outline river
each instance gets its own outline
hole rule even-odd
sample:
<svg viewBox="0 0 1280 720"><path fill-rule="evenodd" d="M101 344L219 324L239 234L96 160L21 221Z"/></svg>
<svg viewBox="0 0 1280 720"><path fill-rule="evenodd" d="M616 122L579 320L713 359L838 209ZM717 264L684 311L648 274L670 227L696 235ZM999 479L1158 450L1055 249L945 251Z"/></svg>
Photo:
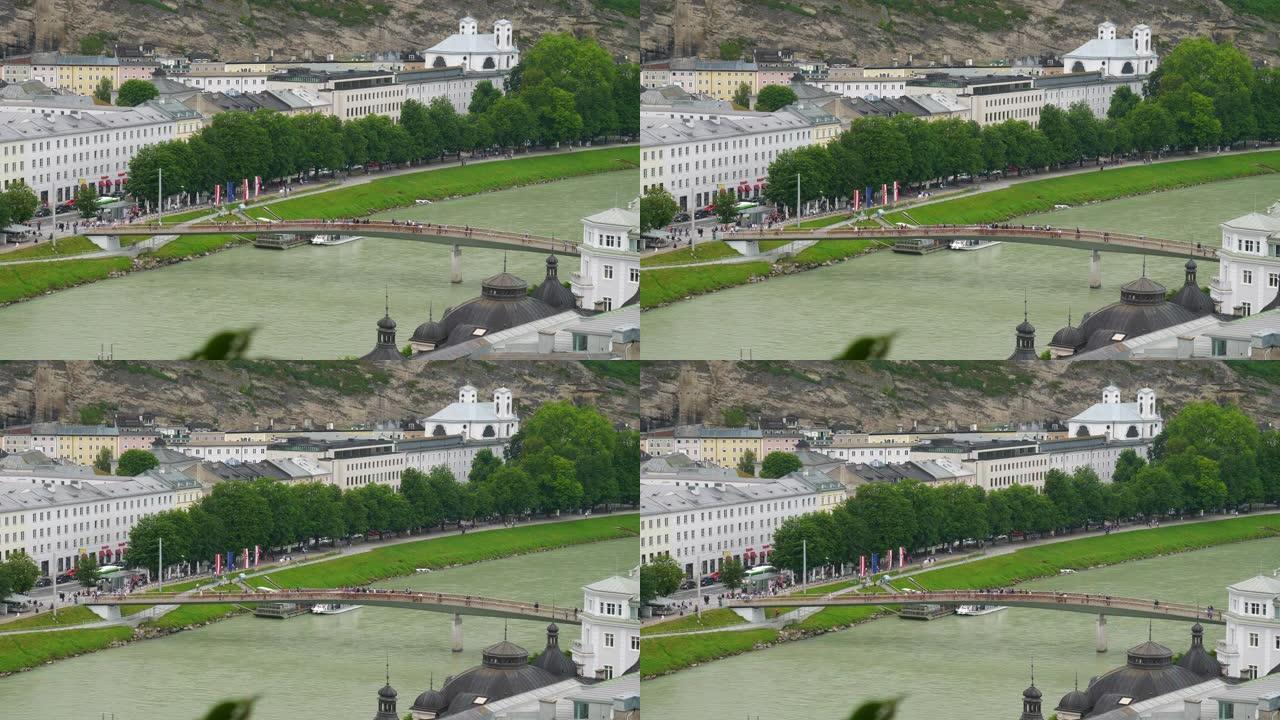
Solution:
<svg viewBox="0 0 1280 720"><path fill-rule="evenodd" d="M903 697L899 718L941 720L1017 717L1033 661L1036 683L1044 694L1046 718L1073 685L1077 672L1082 690L1091 678L1125 663L1125 650L1148 639L1148 621L1135 618L1108 617L1109 653L1095 652L1095 615L1071 612L1014 608L979 617L951 616L928 622L882 619L847 630L729 658L644 683L645 712L654 717L843 719L859 702L876 698ZM1280 554L1280 539L1266 539L1084 571L1026 583L1021 587L1141 597L1225 606L1227 585L1259 572L1270 572ZM1179 653L1190 647L1190 624L1157 620L1151 627L1152 638ZM1205 628L1205 647L1210 650L1224 636L1223 626L1210 625Z"/></svg>
<svg viewBox="0 0 1280 720"><path fill-rule="evenodd" d="M1103 288L1088 288L1089 252L1084 250L1020 243L1005 243L976 252L940 252L921 257L879 252L825 268L721 291L644 313L645 357L659 359L831 359L858 336L893 334L890 357L902 359L1006 359L1014 349L1015 327L1022 319L1024 290L1028 298L1030 322L1037 328L1037 349L1042 351L1071 314L1077 323L1081 314L1120 300L1118 286L1140 275L1144 259L1136 254L1104 253L1102 260ZM1219 222L1265 207L1280 197L1280 173L1105 202L1019 219L1020 223L1111 230L1215 246L1220 244ZM1173 289L1183 285L1183 260L1164 257L1146 258L1147 275ZM1217 263L1200 262L1199 284L1205 287L1216 273Z"/></svg>
<svg viewBox="0 0 1280 720"><path fill-rule="evenodd" d="M451 653L451 615L402 609L366 607L336 616L302 616L283 621L241 617L166 637L77 657L0 680L0 706L6 719L59 718L65 720L178 720L200 717L220 699L257 696L254 717L269 720L289 718L366 718L375 714L377 690L383 685L385 662L389 659L392 686L399 692L399 709L402 715L432 680L438 689L446 677L480 663L480 649L507 636L533 653L545 648L545 624L510 620L467 616L463 618L464 653ZM623 539L486 562L388 581L378 586L467 593L581 607L583 585L629 569L636 563L636 541ZM566 650L579 633L575 625L561 629L560 646Z"/></svg>
<svg viewBox="0 0 1280 720"><path fill-rule="evenodd" d="M426 321L432 302L437 320L446 308L480 295L479 281L506 268L535 286L545 275L545 257L537 253L463 248L463 284L449 283L450 246L420 241L367 238L337 247L304 246L283 252L242 247L193 261L66 290L0 309L0 359L82 359L96 357L102 347L114 343L115 359L173 359L188 356L218 330L256 327L250 354L257 356L315 359L361 356L374 347L377 321L383 314L384 288L389 292L392 317L399 323L398 343L405 345L416 326ZM623 171L523 187L395 210L376 216L485 227L580 239L581 218L619 203L625 205L637 194L637 172ZM576 269L576 258L562 262L561 278Z"/></svg>

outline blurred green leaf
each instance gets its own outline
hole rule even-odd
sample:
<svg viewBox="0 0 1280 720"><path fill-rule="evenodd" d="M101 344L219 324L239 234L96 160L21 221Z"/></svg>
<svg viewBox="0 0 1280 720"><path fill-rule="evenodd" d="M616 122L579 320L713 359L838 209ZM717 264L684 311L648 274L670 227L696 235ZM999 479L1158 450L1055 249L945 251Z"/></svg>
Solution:
<svg viewBox="0 0 1280 720"><path fill-rule="evenodd" d="M191 356L189 360L225 360L242 359L249 347L255 329L251 328L247 330L222 332L214 336L199 350Z"/></svg>
<svg viewBox="0 0 1280 720"><path fill-rule="evenodd" d="M896 715L897 700L884 700L882 701L872 701L865 704L856 709L848 720L891 720Z"/></svg>
<svg viewBox="0 0 1280 720"><path fill-rule="evenodd" d="M893 335L884 335L882 336L868 336L859 338L852 342L841 355L835 359L839 360L860 360L881 359L887 356Z"/></svg>
<svg viewBox="0 0 1280 720"><path fill-rule="evenodd" d="M247 720L250 716L253 699L242 699L244 700L227 701L219 704L205 716L204 720Z"/></svg>

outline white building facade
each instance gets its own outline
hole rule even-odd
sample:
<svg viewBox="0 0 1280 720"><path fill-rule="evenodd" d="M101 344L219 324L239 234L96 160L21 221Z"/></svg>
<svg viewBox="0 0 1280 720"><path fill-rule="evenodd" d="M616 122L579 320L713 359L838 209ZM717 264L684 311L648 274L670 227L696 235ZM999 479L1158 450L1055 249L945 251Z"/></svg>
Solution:
<svg viewBox="0 0 1280 720"><path fill-rule="evenodd" d="M427 436L460 436L467 440L510 439L519 429L519 419L513 408L513 396L511 390L504 387L494 391L492 402L478 402L478 390L473 386L467 385L460 388L457 402L453 403L422 421Z"/></svg>
<svg viewBox="0 0 1280 720"><path fill-rule="evenodd" d="M624 673L639 661L640 647L640 630L639 607L640 590L638 577L613 576L584 587L583 609L579 614L581 625L580 639L572 643L572 658L582 676L607 680Z"/></svg>
<svg viewBox="0 0 1280 720"><path fill-rule="evenodd" d="M1245 316L1280 307L1280 213L1280 201L1276 201L1263 213L1253 212L1222 223L1222 242L1219 254L1219 275L1210 283L1210 295L1222 314Z"/></svg>
<svg viewBox="0 0 1280 720"><path fill-rule="evenodd" d="M735 558L748 567L766 563L772 547L773 533L786 519L820 510L822 492L795 478L781 478L772 482L741 486L708 487L677 485L664 482L647 482L641 477L641 562L647 562L658 556L671 556L688 577L700 577L718 569L725 560Z"/></svg>
<svg viewBox="0 0 1280 720"><path fill-rule="evenodd" d="M455 436L441 438L435 437L400 441L396 443L396 451L404 455L404 467L427 473L437 467L446 467L458 482L466 482L476 455L481 451L487 449L497 458L502 459L507 444L505 440L479 440L467 441L460 437Z"/></svg>
<svg viewBox="0 0 1280 720"><path fill-rule="evenodd" d="M1216 657L1230 678L1252 679L1262 677L1280 669L1280 577L1259 575L1228 587L1228 604L1223 615L1226 621L1226 636L1217 644Z"/></svg>
<svg viewBox="0 0 1280 720"><path fill-rule="evenodd" d="M689 211L709 205L718 189L733 189L748 195L757 193L766 185L769 166L780 153L814 144L814 128L800 115L787 112L763 113L739 112L676 120L649 112L641 108L641 184L643 193L653 186L660 186L670 192L682 210Z"/></svg>
<svg viewBox="0 0 1280 720"><path fill-rule="evenodd" d="M18 549L25 550L40 568L43 576L53 572L64 572L74 566L79 555L90 554L102 565L121 560L126 549L130 531L141 518L175 508L174 491L169 485L148 477L139 477L123 482L109 483L35 484L19 482L0 482L0 556L7 558Z"/></svg>
<svg viewBox="0 0 1280 720"><path fill-rule="evenodd" d="M426 106L437 98L445 98L458 114L467 114L474 91L482 82L488 82L499 92L503 92L506 71L481 71L467 72L460 68L444 68L402 73L396 75L396 83L403 85L403 100L414 100Z"/></svg>
<svg viewBox="0 0 1280 720"><path fill-rule="evenodd" d="M583 219L583 238L580 247L580 266L578 272L571 274L571 291L579 300L579 307L607 311L620 307L638 293L640 280L639 213L631 209L613 208Z"/></svg>

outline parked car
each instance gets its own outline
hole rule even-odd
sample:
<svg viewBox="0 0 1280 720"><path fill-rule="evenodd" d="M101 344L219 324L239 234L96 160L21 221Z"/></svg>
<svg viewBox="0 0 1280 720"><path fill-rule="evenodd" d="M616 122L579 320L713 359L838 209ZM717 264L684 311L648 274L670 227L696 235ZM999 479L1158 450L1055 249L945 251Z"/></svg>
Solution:
<svg viewBox="0 0 1280 720"><path fill-rule="evenodd" d="M696 211L695 216L696 219L703 219L711 216L712 212L704 208Z"/></svg>
<svg viewBox="0 0 1280 720"><path fill-rule="evenodd" d="M47 206L39 207L35 213L35 217L46 217L50 215L52 210Z"/></svg>
<svg viewBox="0 0 1280 720"><path fill-rule="evenodd" d="M679 212L674 216L673 221L675 223L681 223L689 221L689 214L686 212Z"/></svg>
<svg viewBox="0 0 1280 720"><path fill-rule="evenodd" d="M34 585L37 587L46 587L51 586L53 582L52 579L46 576L41 576L43 577L38 578Z"/></svg>
<svg viewBox="0 0 1280 720"><path fill-rule="evenodd" d="M684 590L694 589L696 586L695 580L688 578L680 582L679 589Z"/></svg>

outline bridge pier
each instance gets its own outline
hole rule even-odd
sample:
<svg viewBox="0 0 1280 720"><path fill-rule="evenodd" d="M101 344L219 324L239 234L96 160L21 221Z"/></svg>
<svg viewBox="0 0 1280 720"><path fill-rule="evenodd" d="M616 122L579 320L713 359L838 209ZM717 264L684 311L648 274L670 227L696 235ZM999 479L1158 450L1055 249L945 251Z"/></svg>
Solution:
<svg viewBox="0 0 1280 720"><path fill-rule="evenodd" d="M1090 289L1097 289L1102 287L1101 263L1101 256L1099 251L1095 249L1092 253L1090 261L1089 282Z"/></svg>
<svg viewBox="0 0 1280 720"><path fill-rule="evenodd" d="M758 240L726 240L725 243L740 254L749 257L760 255L759 244Z"/></svg>
<svg viewBox="0 0 1280 720"><path fill-rule="evenodd" d="M116 605L88 605L89 610L102 619L109 621L119 621L122 617L120 606Z"/></svg>
<svg viewBox="0 0 1280 720"><path fill-rule="evenodd" d="M454 614L452 624L452 652L458 653L463 651L462 618L460 614Z"/></svg>
<svg viewBox="0 0 1280 720"><path fill-rule="evenodd" d="M458 284L462 283L461 256L461 246L456 244L452 246L451 259L451 267L450 282L454 284Z"/></svg>
<svg viewBox="0 0 1280 720"><path fill-rule="evenodd" d="M1106 616L1101 614L1097 616L1096 627L1096 651L1099 653L1104 653L1108 651L1106 628Z"/></svg>

